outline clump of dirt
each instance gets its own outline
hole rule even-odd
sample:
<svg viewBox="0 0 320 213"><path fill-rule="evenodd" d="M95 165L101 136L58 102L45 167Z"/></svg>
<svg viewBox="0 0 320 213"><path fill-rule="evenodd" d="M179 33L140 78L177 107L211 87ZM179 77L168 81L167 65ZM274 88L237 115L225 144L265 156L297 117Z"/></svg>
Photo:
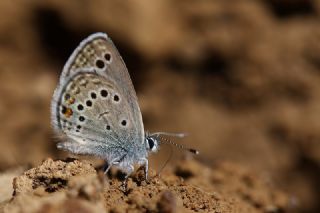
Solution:
<svg viewBox="0 0 320 213"><path fill-rule="evenodd" d="M55 212L63 210L65 212L74 212L80 210L84 212L172 212L278 212L288 211L289 206L289 199L287 195L273 188L259 177L238 165L220 162L212 168L207 167L191 159L181 161L176 166L168 168L160 176L151 170L149 181L144 180L142 169L136 172L129 178L126 192L121 187L122 181L112 175L108 178L94 168L89 162L70 159L65 161L48 159L39 166L31 169L13 179L13 195L11 199L4 207L4 212Z"/></svg>
<svg viewBox="0 0 320 213"><path fill-rule="evenodd" d="M106 32L111 38L126 63L138 95L145 129L149 131L187 132L190 136L181 141L185 146L195 147L200 150L199 161L211 167L217 161L225 160L249 167L255 173L271 177L277 189L285 191L293 197L292 201L299 204L299 210L303 212L320 212L320 118L320 30L319 25L320 1L302 0L181 1L164 0L158 1L85 1L37 0L33 1L17 0L14 4L9 1L0 1L0 57L0 95L1 99L0 110L1 125L0 132L0 197L1 203L11 197L11 179L19 173L12 170L27 165L37 165L45 158L64 159L65 155L56 149L50 126L50 102L64 63L83 38L94 32ZM227 172L222 169L235 167L235 173L240 172L239 167L231 164L222 166L219 162L214 168L214 191L229 192L222 196L240 196L241 188L231 188L237 186L239 175L219 177ZM39 179L37 187L52 195L68 189L68 184L56 179L51 181ZM198 177L181 165L172 169L172 174L183 177L186 183ZM260 206L265 194L250 190L250 195L242 194L243 200L248 199ZM172 195L164 194L155 208L166 210L169 205L163 204ZM150 163L158 167L165 157L162 153L150 159ZM36 198L29 202L38 202ZM76 207L82 206L76 202Z"/></svg>

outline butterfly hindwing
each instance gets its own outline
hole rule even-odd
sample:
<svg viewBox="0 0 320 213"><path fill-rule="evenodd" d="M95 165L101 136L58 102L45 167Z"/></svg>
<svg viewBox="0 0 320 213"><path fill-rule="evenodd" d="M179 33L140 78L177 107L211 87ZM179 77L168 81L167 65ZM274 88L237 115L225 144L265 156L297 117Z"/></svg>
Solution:
<svg viewBox="0 0 320 213"><path fill-rule="evenodd" d="M65 66L61 75L58 87L55 91L52 103L52 123L58 133L66 134L66 143L60 143L60 147L70 150L71 152L78 153L85 149L83 154L108 153L110 148L125 149L125 143L142 144L143 142L144 133L141 113L138 104L136 95L126 67L112 41L104 33L97 33L90 36L81 43L71 56ZM77 143L83 147L76 150L72 143ZM94 147L92 153L88 153L90 150L90 145ZM93 151L97 149L99 146L99 151Z"/></svg>

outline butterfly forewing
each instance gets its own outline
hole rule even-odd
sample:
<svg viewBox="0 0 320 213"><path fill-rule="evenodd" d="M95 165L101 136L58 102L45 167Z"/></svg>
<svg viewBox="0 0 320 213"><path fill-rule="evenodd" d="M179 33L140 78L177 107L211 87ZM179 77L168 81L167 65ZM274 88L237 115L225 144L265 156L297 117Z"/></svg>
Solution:
<svg viewBox="0 0 320 213"><path fill-rule="evenodd" d="M83 40L79 46L74 52L69 59L66 64L61 75L61 79L64 79L72 74L80 71L84 68L88 68L101 75L106 76L106 78L111 79L119 85L119 89L130 104L132 106L130 108L133 112L134 119L139 127L138 127L141 131L141 135L144 135L144 130L143 125L142 118L135 91L127 69L118 51L114 45L112 41L106 34L102 33L96 33L86 38L88 39Z"/></svg>

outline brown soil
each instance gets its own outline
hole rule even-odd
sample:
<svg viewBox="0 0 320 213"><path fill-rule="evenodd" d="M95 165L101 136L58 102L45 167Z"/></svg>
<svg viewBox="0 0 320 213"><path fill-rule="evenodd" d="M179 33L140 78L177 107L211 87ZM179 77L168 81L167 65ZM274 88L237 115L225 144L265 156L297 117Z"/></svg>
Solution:
<svg viewBox="0 0 320 213"><path fill-rule="evenodd" d="M43 1L7 0L0 1L0 173L0 207L14 211L38 209L55 211L64 206L66 211L108 208L117 205L115 209L124 208L159 210L176 206L176 211L195 208L214 208L218 212L261 212L265 211L310 212L320 212L320 106L320 29L319 25L320 1L296 0L177 1L167 0L156 1L140 0L136 1L88 0L75 1L53 0ZM152 131L187 132L189 136L177 142L200 150L200 155L196 157L196 161L180 162L183 152L174 150L174 157L160 178L152 177L149 185L137 178L130 182L132 191L128 194L120 193L115 175L109 177L110 181L100 181L93 168L86 163L70 162L66 165L80 166L79 173L74 173L78 183L89 190L105 190L119 199L115 202L105 194L97 197L89 192L82 192L65 172L62 181L48 178L49 172L37 181L36 188L28 192L26 181L33 182L37 175L31 170L28 178L22 176L15 180L15 194L12 198L12 180L28 168L38 168L42 170L49 161L38 167L45 158L65 159L67 154L57 150L50 126L50 101L63 65L72 51L83 38L96 31L106 32L114 41L128 67L139 98L145 129ZM162 146L160 154L150 157L150 168L157 169L165 162L171 150ZM53 169L66 164L62 162L52 162ZM102 162L89 159L95 168ZM209 198L213 192L217 197ZM48 187L53 191L45 192Z"/></svg>
<svg viewBox="0 0 320 213"><path fill-rule="evenodd" d="M13 197L4 207L4 212L102 212L106 211L111 212L217 212L282 212L291 209L288 197L240 166L228 163L220 163L211 168L202 165L193 160L180 161L176 167L165 170L160 177L151 171L151 178L146 183L142 169L129 179L126 191L121 187L122 182L112 175L107 179L102 172L97 172L88 162L71 159L64 161L55 161L48 159L39 166L25 172L13 180Z"/></svg>

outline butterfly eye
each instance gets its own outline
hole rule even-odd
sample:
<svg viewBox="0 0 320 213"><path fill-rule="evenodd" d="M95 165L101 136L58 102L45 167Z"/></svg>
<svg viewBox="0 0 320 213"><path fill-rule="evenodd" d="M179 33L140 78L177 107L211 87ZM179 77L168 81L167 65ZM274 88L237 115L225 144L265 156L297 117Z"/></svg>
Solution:
<svg viewBox="0 0 320 213"><path fill-rule="evenodd" d="M156 149L155 140L152 138L148 138L147 140L149 147L150 150L154 152L156 151Z"/></svg>
<svg viewBox="0 0 320 213"><path fill-rule="evenodd" d="M103 69L105 66L104 60L103 62L101 59L98 59L95 64L96 64L96 65L99 69Z"/></svg>

